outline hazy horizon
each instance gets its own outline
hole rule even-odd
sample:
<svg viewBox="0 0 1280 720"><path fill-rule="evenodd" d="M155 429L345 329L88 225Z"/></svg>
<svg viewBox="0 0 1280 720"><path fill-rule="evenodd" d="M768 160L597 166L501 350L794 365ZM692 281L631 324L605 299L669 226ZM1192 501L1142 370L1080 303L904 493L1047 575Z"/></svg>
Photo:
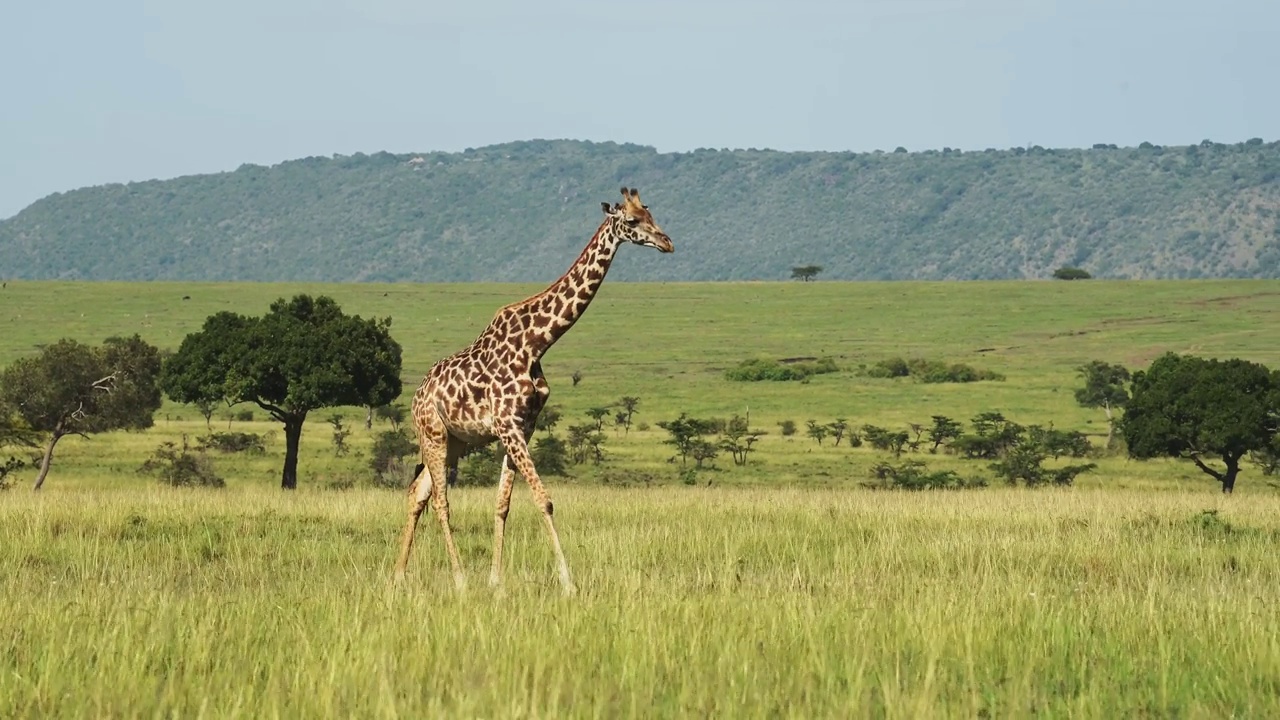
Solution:
<svg viewBox="0 0 1280 720"><path fill-rule="evenodd" d="M1280 138L1280 98L1269 92L1271 68L1280 67L1280 4L1241 0L1213 3L1079 0L854 0L840 4L801 0L662 0L631 4L554 0L536 6L501 0L454 7L400 0L228 1L215 6L181 7L148 0L126 0L113 7L71 0L2 11L10 36L0 46L8 100L0 124L0 218L8 218L42 196L92 185L232 170L243 163L273 164L298 157L351 153L450 151L520 140L553 139L628 142L672 152L707 147L829 151L1009 147L1089 147L1096 143L1178 145Z"/></svg>

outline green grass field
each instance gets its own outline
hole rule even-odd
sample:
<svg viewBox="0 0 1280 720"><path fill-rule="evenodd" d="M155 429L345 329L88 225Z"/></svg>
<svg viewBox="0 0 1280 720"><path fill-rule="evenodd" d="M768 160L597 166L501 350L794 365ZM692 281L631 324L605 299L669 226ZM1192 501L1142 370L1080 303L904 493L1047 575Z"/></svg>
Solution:
<svg viewBox="0 0 1280 720"><path fill-rule="evenodd" d="M205 434L204 420L190 407L166 404L149 432L64 439L43 492L29 493L25 474L0 502L0 717L591 717L652 716L799 717L1280 717L1280 491L1249 466L1231 498L1190 465L1108 457L1070 489L894 493L860 488L879 453L778 435L779 420L848 420L899 428L940 413L963 420L996 409L1016 421L1105 434L1103 415L1074 405L1075 366L1095 358L1139 368L1168 350L1280 364L1280 281L1111 282L611 284L543 364L567 423L626 394L642 398L636 422L751 412L752 424L770 431L745 469L722 458L691 487L681 484L659 428L609 434L607 463L551 479L557 522L580 593L560 597L545 536L526 492L519 492L508 524L507 585L499 596L485 587L492 532L492 489L463 487L452 494L455 532L471 583L465 595L454 593L434 518L425 514L407 583L388 585L404 508L401 493L361 488L339 492L325 486L362 475L369 442L358 408L340 410L356 426L353 455L335 458L323 410L307 421L296 494L277 490L282 441L261 457L215 459L229 486L223 491L162 489L135 470L160 442ZM434 360L470 342L498 306L540 289L536 286L9 283L0 293L0 365L64 336L97 343L108 335L134 333L170 350L218 309L260 315L274 298L304 291L332 295L347 312L393 317L409 391ZM944 386L865 378L851 369L896 355L964 362L1005 374L1006 381ZM846 370L802 383L731 383L721 373L744 358L830 355ZM932 466L982 474L984 464L920 454ZM261 413L239 430L272 431Z"/></svg>

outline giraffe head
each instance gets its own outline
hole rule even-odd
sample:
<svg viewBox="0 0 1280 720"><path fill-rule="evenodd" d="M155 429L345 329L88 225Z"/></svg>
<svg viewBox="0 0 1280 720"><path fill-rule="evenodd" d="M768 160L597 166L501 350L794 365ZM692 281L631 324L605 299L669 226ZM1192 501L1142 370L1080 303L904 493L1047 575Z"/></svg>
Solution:
<svg viewBox="0 0 1280 720"><path fill-rule="evenodd" d="M673 252L674 247L670 238L656 223L647 206L641 203L638 189L622 187L621 192L624 200L611 206L606 202L601 206L613 225L614 233L622 239L635 244L656 248L663 253Z"/></svg>

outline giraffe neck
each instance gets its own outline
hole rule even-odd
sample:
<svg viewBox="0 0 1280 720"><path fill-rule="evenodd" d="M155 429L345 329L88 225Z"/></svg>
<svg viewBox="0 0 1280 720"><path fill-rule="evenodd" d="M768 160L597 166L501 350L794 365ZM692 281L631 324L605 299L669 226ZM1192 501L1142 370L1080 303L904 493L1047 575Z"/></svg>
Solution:
<svg viewBox="0 0 1280 720"><path fill-rule="evenodd" d="M596 232L571 267L545 290L519 304L517 310L531 316L531 331L526 334L524 344L535 360L540 358L551 346L571 328L593 300L607 273L620 243L618 234L613 231L612 220L607 219Z"/></svg>

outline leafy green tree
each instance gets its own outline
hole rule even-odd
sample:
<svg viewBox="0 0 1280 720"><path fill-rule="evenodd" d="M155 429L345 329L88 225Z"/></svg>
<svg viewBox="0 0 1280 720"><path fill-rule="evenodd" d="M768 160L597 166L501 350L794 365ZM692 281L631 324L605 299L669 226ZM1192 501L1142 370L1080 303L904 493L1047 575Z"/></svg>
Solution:
<svg viewBox="0 0 1280 720"><path fill-rule="evenodd" d="M557 405L546 405L541 411L535 420L535 429L552 433L555 427L562 418L563 414Z"/></svg>
<svg viewBox="0 0 1280 720"><path fill-rule="evenodd" d="M962 425L957 421L945 416L931 416L933 424L929 431L929 441L933 443L929 453L936 453L939 447L945 442L958 438L962 433Z"/></svg>
<svg viewBox="0 0 1280 720"><path fill-rule="evenodd" d="M1129 400L1129 395L1126 385L1130 379L1130 373L1128 369L1118 364L1111 364L1097 359L1077 368L1084 381L1084 387L1075 390L1075 398L1078 404L1084 407L1104 409L1108 424L1108 433L1105 446L1108 450L1112 447L1115 425L1113 414L1113 408L1123 407Z"/></svg>
<svg viewBox="0 0 1280 720"><path fill-rule="evenodd" d="M211 418L216 411L218 406L216 402L203 400L192 403L200 414L206 421L206 428L211 431Z"/></svg>
<svg viewBox="0 0 1280 720"><path fill-rule="evenodd" d="M834 438L834 444L837 448L844 437L848 429L848 423L846 418L838 418L833 422L826 425L830 435Z"/></svg>
<svg viewBox="0 0 1280 720"><path fill-rule="evenodd" d="M128 338L110 337L99 347L92 347L67 338L46 346L37 355L17 360L0 374L0 404L12 407L30 429L48 435L40 467L33 489L40 490L50 470L55 447L63 437L73 434L83 436L119 429L140 430L150 427L162 400L156 381L162 367L159 350L135 335Z"/></svg>
<svg viewBox="0 0 1280 720"><path fill-rule="evenodd" d="M667 431L670 437L662 442L674 446L681 459L682 467L695 449L701 449L699 442L706 442L703 437L712 431L712 422L689 417L686 413L682 413L676 420L668 421L660 421L656 424Z"/></svg>
<svg viewBox="0 0 1280 720"><path fill-rule="evenodd" d="M704 438L699 437L692 443L689 455L695 459L695 468L703 468L705 462L712 460L718 455L719 451L717 445L712 443Z"/></svg>
<svg viewBox="0 0 1280 720"><path fill-rule="evenodd" d="M1280 430L1280 376L1262 365L1238 359L1222 361L1168 353L1154 361L1147 371L1134 373L1131 394L1120 424L1130 455L1142 459L1165 456L1189 459L1200 469L1221 483L1222 493L1232 493L1240 468L1240 461L1248 452L1268 448ZM1222 460L1222 470L1209 464L1214 456Z"/></svg>
<svg viewBox="0 0 1280 720"><path fill-rule="evenodd" d="M412 466L407 463L405 458L415 458L419 450L415 439L402 426L393 429L380 432L375 436L368 465L373 472L374 485L399 489L405 488L412 479Z"/></svg>
<svg viewBox="0 0 1280 720"><path fill-rule="evenodd" d="M386 421L390 424L393 431L398 430L405 419L407 415L407 409L405 405L401 403L390 403L374 407L373 410L375 417Z"/></svg>
<svg viewBox="0 0 1280 720"><path fill-rule="evenodd" d="M341 457L346 455L350 449L347 443L347 439L350 435L352 431L349 426L344 425L342 414L333 414L328 419L329 424L333 427L332 442L335 452L335 456Z"/></svg>
<svg viewBox="0 0 1280 720"><path fill-rule="evenodd" d="M1012 448L998 461L989 465L995 474L1010 485L1016 485L1020 482L1029 488L1047 484L1070 486L1079 474L1093 469L1097 466L1092 463L1066 466L1062 468L1052 469L1044 468L1043 463L1047 456L1043 448L1033 443L1028 442Z"/></svg>
<svg viewBox="0 0 1280 720"><path fill-rule="evenodd" d="M611 413L608 407L593 407L586 411L587 416L591 418L594 423L594 427L596 431L602 431L604 419Z"/></svg>
<svg viewBox="0 0 1280 720"><path fill-rule="evenodd" d="M536 439L530 449L530 456L541 475L567 476L567 461L569 450L565 442L552 434Z"/></svg>
<svg viewBox="0 0 1280 720"><path fill-rule="evenodd" d="M822 272L823 267L818 265L805 265L791 268L791 275L792 279L798 279L804 282L808 282L816 278L816 276Z"/></svg>
<svg viewBox="0 0 1280 720"><path fill-rule="evenodd" d="M587 423L569 427L567 444L570 456L575 463L582 464L588 459L592 460L594 464L599 465L604 459L603 445L607 438L595 425Z"/></svg>
<svg viewBox="0 0 1280 720"><path fill-rule="evenodd" d="M766 433L761 430L749 430L749 421L735 414L727 423L719 443L719 448L730 452L735 465L743 466L747 463L748 455L754 450L753 445Z"/></svg>
<svg viewBox="0 0 1280 720"><path fill-rule="evenodd" d="M619 418L623 420L622 424L624 428L624 435L629 434L629 429L632 423L632 418L638 407L641 398L633 396L624 396L619 400L619 404L622 410L619 414Z"/></svg>
<svg viewBox="0 0 1280 720"><path fill-rule="evenodd" d="M830 428L826 425L820 424L813 420L806 420L807 431L807 435L815 440L821 447L823 439L830 433Z"/></svg>
<svg viewBox="0 0 1280 720"><path fill-rule="evenodd" d="M164 441L138 469L139 474L150 474L156 476L161 483L176 487L197 486L220 488L225 486L224 480L215 473L211 462L203 452L192 452L188 445L186 436L184 433L182 448L178 449L174 442Z"/></svg>
<svg viewBox="0 0 1280 720"><path fill-rule="evenodd" d="M304 421L310 411L327 407L385 405L400 395L401 346L390 336L390 318L368 320L344 314L332 298L301 294L290 300L278 299L263 317L248 317L224 311L207 318L201 331L186 336L177 352L165 362L160 385L174 401L222 400L230 404L254 402L284 426L286 449L282 475L282 488L296 489L298 450Z"/></svg>

